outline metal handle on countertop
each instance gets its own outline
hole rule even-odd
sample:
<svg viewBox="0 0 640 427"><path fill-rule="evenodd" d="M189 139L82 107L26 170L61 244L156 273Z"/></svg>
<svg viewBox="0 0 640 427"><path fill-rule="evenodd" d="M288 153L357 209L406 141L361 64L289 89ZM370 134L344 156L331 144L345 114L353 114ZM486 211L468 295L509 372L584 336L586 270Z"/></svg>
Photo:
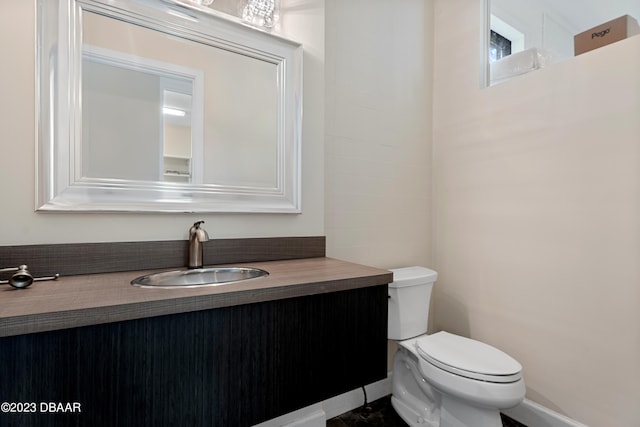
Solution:
<svg viewBox="0 0 640 427"><path fill-rule="evenodd" d="M0 280L0 284L8 284L15 288L20 289L25 288L29 286L35 281L40 281L57 280L60 276L58 273L53 276L38 277L34 278L28 270L26 265L23 264L18 267L12 268L6 268L0 269L0 272L15 272L10 279L6 280Z"/></svg>

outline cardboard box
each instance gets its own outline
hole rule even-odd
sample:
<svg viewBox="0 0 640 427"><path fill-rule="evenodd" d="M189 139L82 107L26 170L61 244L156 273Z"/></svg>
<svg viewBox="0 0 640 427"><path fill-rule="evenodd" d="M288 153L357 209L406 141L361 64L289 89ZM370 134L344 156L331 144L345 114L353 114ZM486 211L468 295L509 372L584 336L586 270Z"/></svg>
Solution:
<svg viewBox="0 0 640 427"><path fill-rule="evenodd" d="M595 49L624 39L640 33L640 28L636 19L628 15L625 15L618 18L595 27L574 36L574 54L578 55Z"/></svg>

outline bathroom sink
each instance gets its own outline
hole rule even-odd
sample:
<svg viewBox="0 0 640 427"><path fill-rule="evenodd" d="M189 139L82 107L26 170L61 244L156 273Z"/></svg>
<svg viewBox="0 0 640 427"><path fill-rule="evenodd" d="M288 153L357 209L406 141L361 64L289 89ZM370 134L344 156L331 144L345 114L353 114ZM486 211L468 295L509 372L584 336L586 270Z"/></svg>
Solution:
<svg viewBox="0 0 640 427"><path fill-rule="evenodd" d="M182 288L208 286L215 286L233 283L245 280L268 276L268 272L264 270L255 268L235 267L214 267L210 268L187 269L155 273L147 275L141 276L131 281L132 285L151 288Z"/></svg>

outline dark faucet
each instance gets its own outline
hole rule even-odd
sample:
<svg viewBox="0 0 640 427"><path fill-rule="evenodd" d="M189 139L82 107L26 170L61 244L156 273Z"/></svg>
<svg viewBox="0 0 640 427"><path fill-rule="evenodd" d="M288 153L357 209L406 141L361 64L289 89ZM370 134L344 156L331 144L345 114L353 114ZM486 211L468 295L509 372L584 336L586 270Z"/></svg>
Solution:
<svg viewBox="0 0 640 427"><path fill-rule="evenodd" d="M193 269L198 268L202 268L203 264L203 245L202 243L209 240L208 232L199 226L205 222L203 221L196 221L189 230L189 252L188 267Z"/></svg>

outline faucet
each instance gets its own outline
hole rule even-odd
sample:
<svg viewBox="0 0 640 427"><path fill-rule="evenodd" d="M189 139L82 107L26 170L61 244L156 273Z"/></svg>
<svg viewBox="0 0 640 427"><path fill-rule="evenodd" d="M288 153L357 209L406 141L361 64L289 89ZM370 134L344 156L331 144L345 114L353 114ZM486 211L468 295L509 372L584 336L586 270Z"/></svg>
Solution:
<svg viewBox="0 0 640 427"><path fill-rule="evenodd" d="M202 268L203 264L203 245L202 243L209 240L208 232L199 226L205 222L201 220L194 223L192 227L189 230L189 251L188 268L194 269L197 268Z"/></svg>

